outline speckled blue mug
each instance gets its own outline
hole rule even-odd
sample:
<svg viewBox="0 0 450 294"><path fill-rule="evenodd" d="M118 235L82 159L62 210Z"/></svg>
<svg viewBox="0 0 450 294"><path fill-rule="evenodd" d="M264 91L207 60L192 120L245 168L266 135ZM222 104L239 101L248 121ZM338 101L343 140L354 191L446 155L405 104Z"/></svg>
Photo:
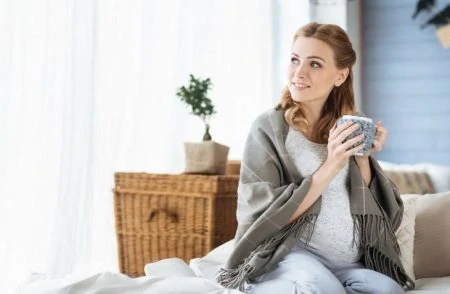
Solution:
<svg viewBox="0 0 450 294"><path fill-rule="evenodd" d="M354 155L360 156L364 155L372 149L375 136L376 132L376 128L375 124L371 118L357 116L349 115L345 115L338 119L337 124L338 126L349 121L356 123L358 123L360 127L354 132L345 139L344 142L361 134L364 133L364 138L363 140L365 145L363 149ZM355 147L360 144L358 143L351 147L351 148Z"/></svg>

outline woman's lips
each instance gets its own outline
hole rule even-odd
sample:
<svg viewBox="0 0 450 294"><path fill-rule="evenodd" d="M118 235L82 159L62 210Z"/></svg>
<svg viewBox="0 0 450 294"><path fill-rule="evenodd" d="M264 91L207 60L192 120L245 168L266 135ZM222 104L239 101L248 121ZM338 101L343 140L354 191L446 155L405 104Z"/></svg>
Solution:
<svg viewBox="0 0 450 294"><path fill-rule="evenodd" d="M291 83L291 85L295 90L300 91L310 88L310 86L302 83Z"/></svg>

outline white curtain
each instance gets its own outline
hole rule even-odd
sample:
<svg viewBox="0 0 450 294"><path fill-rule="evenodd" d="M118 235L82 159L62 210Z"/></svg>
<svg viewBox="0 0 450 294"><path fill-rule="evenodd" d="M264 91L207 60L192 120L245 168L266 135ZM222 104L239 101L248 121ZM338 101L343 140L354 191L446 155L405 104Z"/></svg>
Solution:
<svg viewBox="0 0 450 294"><path fill-rule="evenodd" d="M188 114L188 110L175 95L176 89L187 82L189 73L205 78L210 77L215 85L211 95L218 112L212 119L211 132L214 140L230 146L230 158L240 158L247 133L252 121L258 114L275 105L284 81L281 74L289 58L280 46L290 43L294 28L308 21L302 14L293 22L286 23L280 14L296 1L226 0L164 1L126 0L0 0L0 166L0 293L8 293L31 272L41 272L51 275L62 275L77 272L117 271L117 252L114 224L112 188L114 171L141 171L153 173L179 173L184 169L183 141L201 141L204 129L201 120ZM308 6L308 0L302 0L302 8Z"/></svg>

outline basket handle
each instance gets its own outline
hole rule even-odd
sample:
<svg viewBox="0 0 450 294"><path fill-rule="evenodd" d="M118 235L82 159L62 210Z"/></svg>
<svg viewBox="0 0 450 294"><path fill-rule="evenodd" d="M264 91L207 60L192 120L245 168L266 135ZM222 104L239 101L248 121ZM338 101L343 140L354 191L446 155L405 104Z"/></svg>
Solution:
<svg viewBox="0 0 450 294"><path fill-rule="evenodd" d="M174 212L168 211L170 210L159 208L161 209L155 209L151 211L147 220L148 222L152 221L155 216L161 213L162 213L166 215L173 223L178 223L178 214Z"/></svg>

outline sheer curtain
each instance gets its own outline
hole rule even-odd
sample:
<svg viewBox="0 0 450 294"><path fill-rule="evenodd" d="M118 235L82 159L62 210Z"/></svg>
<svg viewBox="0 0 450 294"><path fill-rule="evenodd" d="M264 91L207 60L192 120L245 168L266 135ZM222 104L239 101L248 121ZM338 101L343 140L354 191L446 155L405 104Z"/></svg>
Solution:
<svg viewBox="0 0 450 294"><path fill-rule="evenodd" d="M251 123L256 116L276 103L283 81L280 74L288 59L279 45L289 44L295 27L308 21L301 12L298 19L288 24L281 14L296 1L224 0L169 1L69 0L0 0L0 176L0 293L8 293L31 272L41 272L51 275L64 275L77 272L117 271L117 253L114 224L112 189L114 171L142 171L156 173L180 173L183 169L183 141L201 141L204 127L199 119L188 114L188 110L175 95L177 87L188 82L189 73L213 79L214 87L211 96L217 108L217 115L212 118L211 132L214 140L230 146L230 158L240 158L244 141ZM307 7L309 1L303 0L302 8Z"/></svg>

